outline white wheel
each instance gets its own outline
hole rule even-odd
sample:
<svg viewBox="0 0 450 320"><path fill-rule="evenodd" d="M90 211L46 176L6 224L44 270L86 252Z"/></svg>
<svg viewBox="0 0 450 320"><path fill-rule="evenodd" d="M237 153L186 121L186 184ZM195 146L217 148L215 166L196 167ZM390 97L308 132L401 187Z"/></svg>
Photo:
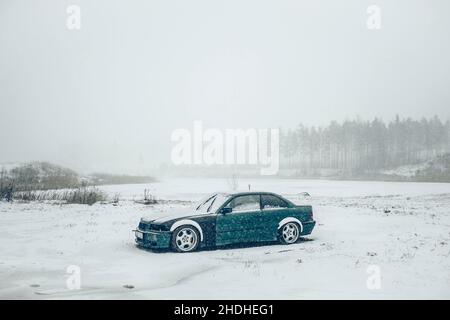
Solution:
<svg viewBox="0 0 450 320"><path fill-rule="evenodd" d="M182 226L174 230L172 237L172 245L175 250L179 252L188 252L193 251L197 248L199 236L197 232L194 227L188 226Z"/></svg>
<svg viewBox="0 0 450 320"><path fill-rule="evenodd" d="M299 227L297 223L291 222L287 223L281 227L281 230L280 239L283 244L290 244L294 243L298 240L300 232L299 231Z"/></svg>

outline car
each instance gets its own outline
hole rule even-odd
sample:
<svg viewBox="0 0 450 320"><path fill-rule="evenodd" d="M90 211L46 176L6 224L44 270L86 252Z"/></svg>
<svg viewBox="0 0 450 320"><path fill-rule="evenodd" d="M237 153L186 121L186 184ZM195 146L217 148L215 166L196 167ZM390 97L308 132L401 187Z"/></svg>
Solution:
<svg viewBox="0 0 450 320"><path fill-rule="evenodd" d="M311 205L297 205L279 195L269 192L241 192L239 193L213 193L201 201L189 211L184 211L178 215L171 215L159 218L142 218L135 232L135 239L137 246L152 249L172 249L178 252L191 252L200 248L215 247L239 243L253 243L271 241L278 241L283 244L291 244L296 243L300 236L311 234L315 224Z"/></svg>

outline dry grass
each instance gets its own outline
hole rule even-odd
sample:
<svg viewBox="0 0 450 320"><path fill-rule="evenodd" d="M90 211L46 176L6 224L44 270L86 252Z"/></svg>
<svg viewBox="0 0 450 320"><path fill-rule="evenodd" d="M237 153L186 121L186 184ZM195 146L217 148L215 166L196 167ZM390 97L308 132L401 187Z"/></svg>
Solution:
<svg viewBox="0 0 450 320"><path fill-rule="evenodd" d="M60 190L38 191L34 190L30 191L21 191L13 193L13 199L20 201L61 201L66 203L75 204L86 204L91 205L97 202L101 201L105 201L107 198L105 193L97 188L93 187L80 187L80 188L65 190Z"/></svg>

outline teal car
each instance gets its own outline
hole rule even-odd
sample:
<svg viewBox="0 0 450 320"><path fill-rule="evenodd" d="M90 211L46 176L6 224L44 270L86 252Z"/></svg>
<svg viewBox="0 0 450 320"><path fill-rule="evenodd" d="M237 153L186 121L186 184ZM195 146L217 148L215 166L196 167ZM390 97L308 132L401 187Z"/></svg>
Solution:
<svg viewBox="0 0 450 320"><path fill-rule="evenodd" d="M308 205L297 205L277 194L266 192L245 192L243 193L215 193L210 195L189 211L185 211L178 215L172 215L156 218L142 218L135 232L135 240L138 246L153 249L172 249L178 252L192 252L199 248L214 247L240 243L253 243L271 241L278 241L283 244L295 244L300 237L311 233L315 225L313 217L312 207Z"/></svg>

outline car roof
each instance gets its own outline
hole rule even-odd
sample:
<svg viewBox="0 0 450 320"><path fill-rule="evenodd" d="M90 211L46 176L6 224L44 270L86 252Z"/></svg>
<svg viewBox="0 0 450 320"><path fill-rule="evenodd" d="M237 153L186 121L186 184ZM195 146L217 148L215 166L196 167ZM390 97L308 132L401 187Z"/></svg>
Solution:
<svg viewBox="0 0 450 320"><path fill-rule="evenodd" d="M282 198L283 200L288 202L291 206L295 206L295 204L291 201L282 196L272 192L262 191L248 191L244 192L214 192L212 195L212 196L220 194L228 198L234 197L236 196L255 195L271 195Z"/></svg>
<svg viewBox="0 0 450 320"><path fill-rule="evenodd" d="M230 196L235 196L248 195L263 194L270 195L281 196L277 194L272 192L262 191L247 191L243 192L239 192L226 193L224 193Z"/></svg>

